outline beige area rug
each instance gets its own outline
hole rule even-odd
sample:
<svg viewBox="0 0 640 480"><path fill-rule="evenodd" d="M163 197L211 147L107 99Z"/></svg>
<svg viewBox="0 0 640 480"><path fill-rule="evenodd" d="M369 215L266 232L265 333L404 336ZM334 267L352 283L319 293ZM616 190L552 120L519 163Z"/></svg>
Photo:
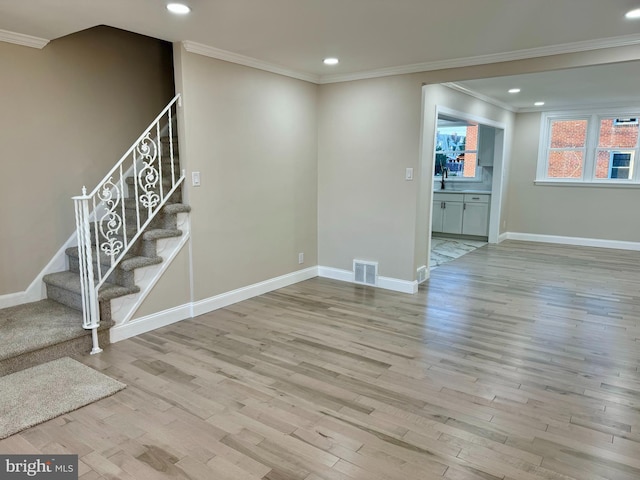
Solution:
<svg viewBox="0 0 640 480"><path fill-rule="evenodd" d="M0 378L0 440L28 428L74 410L111 395L125 388L126 385L107 376L68 357L59 359L8 375Z"/></svg>

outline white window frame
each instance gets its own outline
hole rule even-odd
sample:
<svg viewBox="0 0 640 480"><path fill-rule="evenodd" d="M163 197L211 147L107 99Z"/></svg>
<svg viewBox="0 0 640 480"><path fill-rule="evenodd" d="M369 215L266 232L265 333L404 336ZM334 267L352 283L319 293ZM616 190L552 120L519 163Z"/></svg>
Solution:
<svg viewBox="0 0 640 480"><path fill-rule="evenodd" d="M635 154L635 150L625 150L619 149L621 150L610 150L610 156L608 172L609 178L610 180L612 171L615 168L619 169L623 168L624 169L629 169L631 174L630 177L633 178L636 165L635 162L636 157ZM630 167L615 167L613 164L615 154L630 154ZM597 150L606 150L601 148L600 148Z"/></svg>
<svg viewBox="0 0 640 480"><path fill-rule="evenodd" d="M544 112L541 117L540 136L538 159L535 184L555 185L595 186L616 187L640 186L640 169L636 163L640 158L640 137L635 148L620 148L616 150L612 148L602 148L598 146L599 142L600 124L603 119L610 118L640 118L640 107L634 110L622 109L602 109L593 111ZM584 163L581 178L563 178L547 177L551 129L552 121L587 120L587 135L584 150ZM631 169L632 174L630 179L599 179L595 177L596 171L597 154L598 150L609 150L622 153L633 152ZM565 150L576 150L575 148Z"/></svg>
<svg viewBox="0 0 640 480"><path fill-rule="evenodd" d="M459 151L454 152L446 151L434 151L434 166L435 164L435 159L437 154L456 153L459 155L465 153L476 154L476 162L475 175L474 177L454 176L449 175L446 179L446 182L482 182L482 167L478 163L479 150L466 149ZM433 176L434 181L440 181L442 177L441 175L436 175L434 171ZM436 123L436 143L437 141L437 137L438 127ZM461 121L466 121L466 118L459 117ZM476 124L479 130L480 124ZM479 141L479 131L478 133L478 143Z"/></svg>

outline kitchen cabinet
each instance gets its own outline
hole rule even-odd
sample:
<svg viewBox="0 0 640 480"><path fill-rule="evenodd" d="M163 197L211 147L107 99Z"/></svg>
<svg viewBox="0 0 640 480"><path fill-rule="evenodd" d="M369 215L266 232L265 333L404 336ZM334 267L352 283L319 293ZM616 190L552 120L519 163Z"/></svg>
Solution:
<svg viewBox="0 0 640 480"><path fill-rule="evenodd" d="M462 229L461 234L479 236L488 236L489 210L489 195L473 194L464 194L464 205Z"/></svg>
<svg viewBox="0 0 640 480"><path fill-rule="evenodd" d="M462 233L464 202L464 194L452 194L436 193L434 196L432 222L432 231L443 233L458 234Z"/></svg>
<svg viewBox="0 0 640 480"><path fill-rule="evenodd" d="M434 193L432 216L432 231L437 233L460 234L486 237L488 234L489 212L489 203L490 195L486 194L452 193L440 193Z"/></svg>
<svg viewBox="0 0 640 480"><path fill-rule="evenodd" d="M479 125L478 138L478 166L487 166L492 167L494 162L495 150L495 128L484 125Z"/></svg>

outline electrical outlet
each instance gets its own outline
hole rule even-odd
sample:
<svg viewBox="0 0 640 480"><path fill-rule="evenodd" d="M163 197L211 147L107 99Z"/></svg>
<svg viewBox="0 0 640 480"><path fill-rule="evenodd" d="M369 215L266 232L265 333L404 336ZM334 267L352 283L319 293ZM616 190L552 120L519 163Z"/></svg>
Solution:
<svg viewBox="0 0 640 480"><path fill-rule="evenodd" d="M304 262L304 253L299 253L298 258L298 262L299 264L303 264Z"/></svg>

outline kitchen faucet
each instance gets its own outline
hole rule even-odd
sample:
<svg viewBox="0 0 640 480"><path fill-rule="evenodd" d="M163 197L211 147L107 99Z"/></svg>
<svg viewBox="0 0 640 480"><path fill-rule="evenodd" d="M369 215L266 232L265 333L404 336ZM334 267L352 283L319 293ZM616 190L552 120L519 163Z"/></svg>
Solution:
<svg viewBox="0 0 640 480"><path fill-rule="evenodd" d="M441 180L441 185L440 189L443 190L445 189L445 178L448 178L448 167L447 169L446 167L442 169Z"/></svg>

